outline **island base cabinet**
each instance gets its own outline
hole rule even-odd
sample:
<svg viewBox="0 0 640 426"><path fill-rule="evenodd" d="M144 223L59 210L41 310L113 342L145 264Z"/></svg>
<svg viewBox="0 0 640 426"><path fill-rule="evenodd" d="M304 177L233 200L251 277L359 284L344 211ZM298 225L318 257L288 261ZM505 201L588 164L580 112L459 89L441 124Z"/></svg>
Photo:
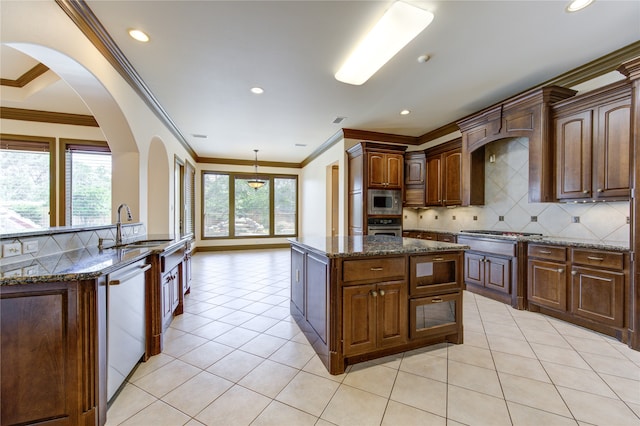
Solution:
<svg viewBox="0 0 640 426"><path fill-rule="evenodd" d="M451 335L455 336L450 340L453 343L462 343L463 336L461 332L462 316L462 292L457 293L428 297L415 298L410 300L410 339L427 338L436 337L446 335Z"/></svg>
<svg viewBox="0 0 640 426"><path fill-rule="evenodd" d="M383 348L406 343L407 337L407 291L405 282L392 282L343 287L343 338L344 344L343 351L346 356L361 354Z"/></svg>

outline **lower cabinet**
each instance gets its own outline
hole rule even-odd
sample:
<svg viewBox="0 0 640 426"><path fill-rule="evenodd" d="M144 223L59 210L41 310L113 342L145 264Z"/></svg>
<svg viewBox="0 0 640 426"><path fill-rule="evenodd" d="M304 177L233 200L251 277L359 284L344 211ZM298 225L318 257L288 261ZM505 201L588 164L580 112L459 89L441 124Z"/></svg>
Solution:
<svg viewBox="0 0 640 426"><path fill-rule="evenodd" d="M162 320L163 328L167 328L170 323L176 309L179 305L181 298L181 294L183 287L181 284L180 275L180 269L178 265L162 276Z"/></svg>
<svg viewBox="0 0 640 426"><path fill-rule="evenodd" d="M462 292L428 297L414 298L410 300L410 337L413 339L424 337L431 337L439 335L457 334L459 330L459 326L462 322ZM460 332L458 341L452 343L462 343L462 335Z"/></svg>
<svg viewBox="0 0 640 426"><path fill-rule="evenodd" d="M624 297L628 290L629 260L628 254L624 253L536 244L528 244L528 275L527 290L529 309L543 312L597 331L616 337L624 342L628 339L629 312L626 307L629 301Z"/></svg>
<svg viewBox="0 0 640 426"><path fill-rule="evenodd" d="M343 331L344 355L352 355L369 352L381 348L406 343L408 331L407 324L407 288L405 281L343 287Z"/></svg>
<svg viewBox="0 0 640 426"><path fill-rule="evenodd" d="M512 262L510 258L504 258L485 254L471 253L465 253L465 283L471 284L501 293L509 295L511 292L511 272Z"/></svg>

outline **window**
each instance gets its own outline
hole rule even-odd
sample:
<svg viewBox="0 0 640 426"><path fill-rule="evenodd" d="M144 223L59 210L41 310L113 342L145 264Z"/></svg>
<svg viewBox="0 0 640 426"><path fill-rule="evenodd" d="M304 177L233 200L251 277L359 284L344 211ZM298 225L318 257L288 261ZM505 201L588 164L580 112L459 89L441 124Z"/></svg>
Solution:
<svg viewBox="0 0 640 426"><path fill-rule="evenodd" d="M55 222L55 192L51 176L55 166L54 146L55 140L51 138L26 137L2 134L0 140L0 189L0 234L16 232L53 226Z"/></svg>
<svg viewBox="0 0 640 426"><path fill-rule="evenodd" d="M259 177L266 181L264 186L256 190L249 187L248 180L255 179L253 175L226 173L203 172L203 225L202 234L203 238L221 238L264 237L293 236L297 235L297 176L272 175Z"/></svg>
<svg viewBox="0 0 640 426"><path fill-rule="evenodd" d="M65 210L62 222L65 225L82 225L89 226L110 224L112 213L111 187L112 161L111 154L108 146L105 142L82 141L61 140L61 150L64 150L64 166L61 163L63 187L63 198L65 202Z"/></svg>
<svg viewBox="0 0 640 426"><path fill-rule="evenodd" d="M177 206L182 206L177 213L178 229L180 236L186 236L195 232L195 214L194 210L195 202L195 167L188 162L180 159L176 156L174 161L175 165L174 173L176 189L175 193Z"/></svg>

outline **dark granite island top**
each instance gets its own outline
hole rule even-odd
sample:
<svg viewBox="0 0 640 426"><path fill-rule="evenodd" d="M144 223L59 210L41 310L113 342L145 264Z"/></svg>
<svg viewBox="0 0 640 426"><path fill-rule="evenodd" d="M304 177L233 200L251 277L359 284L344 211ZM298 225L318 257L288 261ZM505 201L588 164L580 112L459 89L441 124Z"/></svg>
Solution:
<svg viewBox="0 0 640 426"><path fill-rule="evenodd" d="M463 254L467 246L452 243L388 236L354 236L350 237L306 237L289 240L291 244L291 288L290 311L330 374L342 374L348 365L442 342L463 343L462 314Z"/></svg>
<svg viewBox="0 0 640 426"><path fill-rule="evenodd" d="M387 236L351 236L347 237L305 237L288 239L292 244L301 246L331 258L365 257L370 256L415 254L468 249L468 246L463 245L410 238Z"/></svg>

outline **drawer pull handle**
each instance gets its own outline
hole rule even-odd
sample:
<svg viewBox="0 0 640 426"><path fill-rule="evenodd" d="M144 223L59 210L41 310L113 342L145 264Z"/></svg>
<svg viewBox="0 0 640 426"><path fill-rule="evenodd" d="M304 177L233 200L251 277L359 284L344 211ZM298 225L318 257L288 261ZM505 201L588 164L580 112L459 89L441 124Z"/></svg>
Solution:
<svg viewBox="0 0 640 426"><path fill-rule="evenodd" d="M433 303L442 303L444 300L441 298L435 298L430 301Z"/></svg>
<svg viewBox="0 0 640 426"><path fill-rule="evenodd" d="M442 261L445 259L442 257L437 257L432 260L436 261Z"/></svg>
<svg viewBox="0 0 640 426"><path fill-rule="evenodd" d="M583 194L587 194L590 192L587 190L583 190L583 192L582 190Z"/></svg>
<svg viewBox="0 0 640 426"><path fill-rule="evenodd" d="M586 257L590 260L601 261L602 261L605 259L601 257L591 256Z"/></svg>
<svg viewBox="0 0 640 426"><path fill-rule="evenodd" d="M380 290L379 292L380 296L384 296L385 294L384 290Z"/></svg>
<svg viewBox="0 0 640 426"><path fill-rule="evenodd" d="M544 254L552 254L552 252L547 250L539 250L539 253Z"/></svg>
<svg viewBox="0 0 640 426"><path fill-rule="evenodd" d="M369 269L372 271L381 271L384 269L381 267L373 267Z"/></svg>
<svg viewBox="0 0 640 426"><path fill-rule="evenodd" d="M370 292L371 296L376 297L378 296L378 293L375 291L373 290Z"/></svg>
<svg viewBox="0 0 640 426"><path fill-rule="evenodd" d="M602 193L603 191L603 189L599 188L597 190L598 193Z"/></svg>
<svg viewBox="0 0 640 426"><path fill-rule="evenodd" d="M571 274L575 276L576 274L577 276L577 271L572 271Z"/></svg>

